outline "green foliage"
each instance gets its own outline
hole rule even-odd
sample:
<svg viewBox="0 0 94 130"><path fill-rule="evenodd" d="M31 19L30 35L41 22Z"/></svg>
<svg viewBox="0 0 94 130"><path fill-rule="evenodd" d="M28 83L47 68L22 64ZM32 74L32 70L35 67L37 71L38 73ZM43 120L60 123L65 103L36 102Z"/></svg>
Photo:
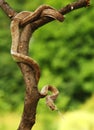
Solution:
<svg viewBox="0 0 94 130"><path fill-rule="evenodd" d="M82 103L89 97L94 93L94 56L94 31L93 27L94 27L93 23L94 19L93 15L94 15L93 7L91 7L78 10L66 15L64 23L60 23L55 21L44 26L35 32L32 38L30 46L30 53L33 58L38 61L41 69L41 78L39 84L39 89L46 84L50 84L55 86L59 89L60 93L59 97L56 103L58 107L62 110L78 108L80 103ZM10 22L3 12L0 9L0 29L1 27L0 34L0 76L0 110L13 110L20 106L23 100L24 94L24 82L21 74L19 69L15 63L12 59L10 55L11 38L10 34L9 25ZM11 5L15 9L19 12L19 11L24 10L32 10L36 9L39 5L44 4L48 4L58 9L64 6L73 0L64 1L58 0L57 2L55 1L42 0L42 1L36 0L38 1L29 1L23 0L25 1L19 0L15 1L7 0ZM94 1L91 3L94 4ZM41 109L41 105L39 109ZM43 105L43 103L40 104Z"/></svg>

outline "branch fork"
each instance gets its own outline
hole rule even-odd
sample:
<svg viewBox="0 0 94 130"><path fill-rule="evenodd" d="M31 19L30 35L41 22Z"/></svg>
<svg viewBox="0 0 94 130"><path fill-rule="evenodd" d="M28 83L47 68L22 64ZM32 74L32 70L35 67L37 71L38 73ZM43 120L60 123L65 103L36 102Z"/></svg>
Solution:
<svg viewBox="0 0 94 130"><path fill-rule="evenodd" d="M59 93L59 91L54 87L50 85L44 86L40 93L37 88L40 75L40 69L37 63L33 59L28 56L27 52L28 50L29 41L33 33L32 28L32 23L29 24L24 27L21 27L20 24L22 20L30 19L30 23L31 21L33 22L41 17L50 17L55 19L61 22L61 21L65 20L64 19L63 15L51 7L44 5L40 7L39 7L35 12L31 13L27 11L18 13L13 19L11 23L11 31L12 39L11 54L13 58L18 64L21 69L22 72L26 83L26 91L24 109L22 119L20 124L18 130L25 130L28 125L27 122L27 118L30 125L30 128L27 129L29 129L32 127L35 122L31 122L35 120L35 117L37 104L40 98L46 97L46 103L51 110L56 110L57 108L54 103L54 102L57 97ZM52 95L48 95L48 91L52 91ZM23 47L27 49L27 50L23 51ZM33 119L32 116L32 108L33 110ZM36 95L35 96L35 97L32 96ZM44 11L45 9L45 13Z"/></svg>

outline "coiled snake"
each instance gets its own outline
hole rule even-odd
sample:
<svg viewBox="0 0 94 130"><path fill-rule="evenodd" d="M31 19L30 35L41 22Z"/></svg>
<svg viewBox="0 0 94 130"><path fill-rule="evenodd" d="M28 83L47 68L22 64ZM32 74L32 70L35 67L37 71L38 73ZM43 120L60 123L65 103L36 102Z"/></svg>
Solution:
<svg viewBox="0 0 94 130"><path fill-rule="evenodd" d="M19 45L21 32L20 23L26 20L26 19L30 19L30 22L32 22L38 19L38 18L43 16L50 17L59 21L63 21L64 19L63 15L61 14L57 11L51 7L46 5L43 5L41 6L32 13L33 12L25 11L21 12L17 14L14 18L11 23L11 28L10 26L11 30L12 42L11 50L11 54L13 58L16 62L21 62L26 64L30 66L35 72L35 76L37 84L38 83L40 76L40 70L39 66L36 61L28 56L20 53L18 51L18 47ZM54 105L54 101L57 97L59 93L57 89L49 85L45 86L44 86L40 93L42 96L46 96L46 102L49 107L53 110L57 109L56 108L55 103ZM52 92L52 95L47 95L48 91L48 90Z"/></svg>

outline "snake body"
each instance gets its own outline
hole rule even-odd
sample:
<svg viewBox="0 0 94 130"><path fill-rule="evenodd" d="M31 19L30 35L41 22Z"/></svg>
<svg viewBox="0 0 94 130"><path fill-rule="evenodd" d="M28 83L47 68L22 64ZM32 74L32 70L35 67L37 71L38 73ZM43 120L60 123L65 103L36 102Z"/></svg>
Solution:
<svg viewBox="0 0 94 130"><path fill-rule="evenodd" d="M59 91L57 90L58 89L50 85L47 85L43 87L40 93L41 93L41 95L43 95L46 96L46 103L48 107L50 108L51 110L58 110L55 104L54 104L54 101L55 101L59 93ZM52 92L52 95L47 95L48 94L48 91L51 91ZM47 96L46 95L47 95Z"/></svg>
<svg viewBox="0 0 94 130"><path fill-rule="evenodd" d="M31 14L31 12L25 11L22 12L16 15L12 22L11 23L11 29L12 43L11 50L11 54L13 58L16 62L21 62L27 64L34 69L35 74L36 78L36 82L38 82L40 77L40 71L39 66L36 61L28 56L25 55L18 52L18 47L20 40L20 32L21 34L20 27L20 23L23 18Z"/></svg>
<svg viewBox="0 0 94 130"><path fill-rule="evenodd" d="M11 33L12 39L11 54L12 56L15 61L18 62L24 63L28 65L34 70L35 74L36 82L38 83L40 76L40 70L39 66L36 61L28 56L18 52L18 48L20 40L21 32L20 24L27 20L27 19L31 22L35 21L36 20L40 17L44 16L53 18L59 21L63 21L64 17L56 10L51 7L46 5L43 5L41 6L32 13L33 12L25 11L21 12L17 14L14 18L11 23ZM56 109L55 104L54 106L54 101L58 95L59 92L58 91L56 88L52 88L54 87L47 85L49 86L45 86L41 91L40 94L45 96L47 97L46 98L46 102L49 107L53 110ZM46 96L47 95L48 90L49 92L50 90L53 94L49 96Z"/></svg>

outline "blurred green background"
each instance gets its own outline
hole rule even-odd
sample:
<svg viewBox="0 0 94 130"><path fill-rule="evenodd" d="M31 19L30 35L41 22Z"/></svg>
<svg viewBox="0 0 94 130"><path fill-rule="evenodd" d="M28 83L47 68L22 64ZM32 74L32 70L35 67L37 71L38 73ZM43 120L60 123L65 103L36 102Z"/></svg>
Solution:
<svg viewBox="0 0 94 130"><path fill-rule="evenodd" d="M37 122L33 129L34 130L39 130L37 129L46 130L94 130L94 1L92 0L90 8L83 8L72 12L66 15L64 23L60 23L56 21L50 23L42 27L35 32L30 42L30 56L34 58L39 64L41 69L41 78L39 84L39 90L46 84L50 84L57 87L60 92L58 99L56 100L56 104L59 109L61 113L56 111L52 112L46 107L44 98L39 103L37 111ZM25 87L22 75L19 69L16 64L12 59L10 52L11 43L10 26L10 21L0 8L0 130L12 130L16 129L19 123L22 110L25 91ZM61 0L56 1L54 0L31 0L33 1L27 0L18 0L10 1L12 0L7 0L14 9L19 12L25 10L32 11L36 9L39 5L43 4L47 4L59 9L63 7L67 4L73 2L73 0L69 0L65 1Z"/></svg>

